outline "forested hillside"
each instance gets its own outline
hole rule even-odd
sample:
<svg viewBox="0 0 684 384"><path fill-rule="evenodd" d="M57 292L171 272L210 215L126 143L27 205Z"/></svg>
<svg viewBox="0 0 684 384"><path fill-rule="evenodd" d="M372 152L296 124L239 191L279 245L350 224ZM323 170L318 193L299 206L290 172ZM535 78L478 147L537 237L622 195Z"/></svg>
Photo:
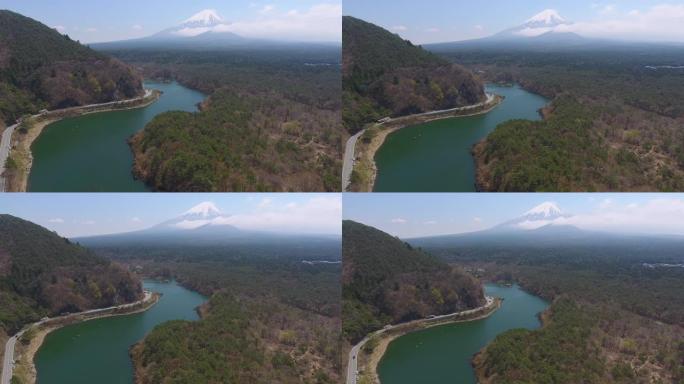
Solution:
<svg viewBox="0 0 684 384"><path fill-rule="evenodd" d="M233 259L229 248L200 249L192 247L179 252L189 255L200 252L191 262L172 258L162 261L144 264L144 274L160 278L175 278L185 286L210 296L209 302L200 308L202 319L196 322L174 321L158 326L131 351L136 368L136 382L141 384L162 382L162 378L176 382L320 383L340 383L341 359L339 347L340 305L339 264L309 265L296 260L277 260L264 255ZM223 261L216 258L203 259L201 254L220 254L224 255ZM282 250L294 254L295 250Z"/></svg>
<svg viewBox="0 0 684 384"><path fill-rule="evenodd" d="M680 383L684 376L681 362L684 357L684 300L679 293L684 289L684 269L671 266L681 262L681 255L666 241L644 241L640 253L627 251L635 245L631 241L621 247L616 244L574 247L568 244L561 247L513 246L507 248L501 244L490 245L485 242L476 248L471 245L461 248L457 246L431 250L467 268L478 271L485 280L508 283L517 282L526 290L553 302L543 317L544 326L537 331L515 330L499 335L475 360L479 381L485 384L522 382L589 383Z"/></svg>
<svg viewBox="0 0 684 384"><path fill-rule="evenodd" d="M681 69L657 68L658 65L674 65L684 59L680 49L667 46L628 45L623 47L607 47L602 50L563 50L544 52L512 50L464 49L441 54L478 72L487 80L499 83L517 82L527 89L553 99L552 104L544 110L545 121L514 121L503 123L474 149L477 166L477 182L479 189L487 191L678 191L684 189L684 132L680 128L684 120L684 104L680 95L684 82Z"/></svg>
<svg viewBox="0 0 684 384"><path fill-rule="evenodd" d="M156 190L163 191L334 191L340 190L342 145L339 48L314 46L307 49L293 46L274 50L172 51L116 51L111 53L124 60L142 68L147 77L162 80L176 80L187 86L210 94L198 113L169 112L159 115L130 141L135 157L134 174Z"/></svg>
<svg viewBox="0 0 684 384"><path fill-rule="evenodd" d="M434 315L445 314L476 307L484 304L484 296L482 287L476 279L459 269L448 266L445 262L375 228L351 221L343 221L343 335L349 341L356 342L372 331L381 328L386 324L402 322Z"/></svg>
<svg viewBox="0 0 684 384"><path fill-rule="evenodd" d="M76 312L99 307L106 307L133 301L142 297L141 283L125 269L58 235L30 222L8 215L0 215L0 309L0 326L6 333L13 333L29 322L35 321L45 316L52 316L67 312Z"/></svg>
<svg viewBox="0 0 684 384"><path fill-rule="evenodd" d="M24 114L36 113L41 109L55 109L130 98L142 95L142 77L122 63L103 54L98 53L60 33L32 19L7 10L0 10L0 119L6 123L12 123Z"/></svg>
<svg viewBox="0 0 684 384"><path fill-rule="evenodd" d="M376 25L348 16L343 16L343 99L344 103L343 118L345 127L350 134L361 130L365 124L387 116L398 116L473 104L483 101L485 97L483 84L474 78L472 73L460 66L449 62Z"/></svg>

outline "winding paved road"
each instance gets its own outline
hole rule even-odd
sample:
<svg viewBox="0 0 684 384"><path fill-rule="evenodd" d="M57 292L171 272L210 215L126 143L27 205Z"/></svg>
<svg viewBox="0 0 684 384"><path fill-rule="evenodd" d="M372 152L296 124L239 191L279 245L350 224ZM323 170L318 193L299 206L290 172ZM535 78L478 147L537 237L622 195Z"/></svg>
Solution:
<svg viewBox="0 0 684 384"><path fill-rule="evenodd" d="M356 142L361 135L365 132L365 128L352 136L348 139L346 144L343 162L342 179L342 192L346 191L350 183L351 175L353 168L354 163L355 147Z"/></svg>
<svg viewBox="0 0 684 384"><path fill-rule="evenodd" d="M6 192L6 182L3 174L5 170L5 164L11 149L11 141L12 135L16 127L20 124L18 123L7 128L3 133L0 142L0 192ZM124 102L130 102L147 98L152 94L152 90L146 88L144 95L136 98L89 105L67 108L68 109L81 109L97 107L102 107L110 105L113 105ZM35 118L47 114L57 112L63 110L53 110L31 116L30 118ZM4 384L4 382L0 382L0 384Z"/></svg>
<svg viewBox="0 0 684 384"><path fill-rule="evenodd" d="M47 322L75 316L90 315L100 312L108 311L116 309L123 309L144 303L152 298L152 292L145 290L143 299L135 302L122 305L90 310L68 315L53 317L55 318L45 318L37 322L24 327L23 329L9 339L5 345L2 372L0 380L0 384L10 384L14 366L14 356L15 344L21 337L25 331L35 326L39 326Z"/></svg>
<svg viewBox="0 0 684 384"><path fill-rule="evenodd" d="M11 141L12 135L15 129L19 124L15 124L5 129L0 140L0 192L5 192L5 179L2 175L5 170L5 164L10 152L11 146Z"/></svg>
<svg viewBox="0 0 684 384"><path fill-rule="evenodd" d="M371 337L379 335L396 327L423 322L431 322L450 317L466 315L488 308L495 302L493 297L485 296L486 302L483 306L476 308L459 312L431 317L393 325L389 325L368 335L352 348L349 353L348 367L347 369L346 384L357 384L358 376L358 358L359 352L363 346Z"/></svg>
<svg viewBox="0 0 684 384"><path fill-rule="evenodd" d="M366 130L365 128L360 131L348 139L345 148L345 152L343 160L342 183L342 192L346 191L349 186L355 160L355 145L358 139ZM452 112L463 111L483 106L494 100L495 95L490 93L486 93L486 100L482 102L462 107L458 107L449 109L433 111L399 117L390 119L376 125L380 125L402 119L434 115Z"/></svg>

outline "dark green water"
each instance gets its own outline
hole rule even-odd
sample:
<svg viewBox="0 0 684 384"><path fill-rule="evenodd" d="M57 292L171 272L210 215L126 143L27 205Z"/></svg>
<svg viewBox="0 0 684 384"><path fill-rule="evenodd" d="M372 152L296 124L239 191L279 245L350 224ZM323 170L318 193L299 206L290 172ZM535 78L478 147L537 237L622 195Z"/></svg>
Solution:
<svg viewBox="0 0 684 384"><path fill-rule="evenodd" d="M482 140L501 123L513 119L523 119L536 120L541 119L538 110L549 102L546 98L528 92L517 86L507 87L487 85L487 92L505 96L505 100L489 113L481 115L440 120L404 128L389 135L376 154L375 159L378 171L373 191L380 192L466 192L475 191L475 168L471 152L473 145Z"/></svg>
<svg viewBox="0 0 684 384"><path fill-rule="evenodd" d="M35 362L38 375L37 384L133 384L133 368L128 352L130 346L140 340L155 326L166 321L178 319L195 320L199 318L194 309L207 299L201 295L188 290L173 282L165 283L147 281L143 284L147 290L163 293L160 301L146 312L124 316L97 319L61 328L49 334L36 355Z"/></svg>
<svg viewBox="0 0 684 384"><path fill-rule="evenodd" d="M476 384L476 379L470 363L472 356L501 333L509 329L520 328L534 329L540 326L537 314L543 311L548 305L544 300L521 290L518 286L508 287L487 284L485 288L487 295L504 298L503 306L487 319L464 323L449 324L407 334L392 341L377 368L382 384L420 383L425 384Z"/></svg>
<svg viewBox="0 0 684 384"><path fill-rule="evenodd" d="M160 99L145 108L97 113L61 120L47 126L32 145L32 151L34 159L28 182L28 191L75 192L103 191L110 192L139 192L148 190L144 183L133 178L131 171L133 157L127 141L129 137L140 130L156 115L170 110L197 111L197 105L206 97L202 93L188 89L176 83L164 83L146 82L144 87L163 91Z"/></svg>

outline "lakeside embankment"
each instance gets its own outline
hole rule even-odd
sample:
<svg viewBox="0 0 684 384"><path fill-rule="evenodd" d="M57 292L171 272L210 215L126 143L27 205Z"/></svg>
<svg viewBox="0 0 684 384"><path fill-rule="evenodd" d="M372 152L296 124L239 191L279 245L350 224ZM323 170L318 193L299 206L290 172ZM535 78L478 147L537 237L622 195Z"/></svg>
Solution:
<svg viewBox="0 0 684 384"><path fill-rule="evenodd" d="M482 307L451 314L438 316L431 318L421 319L386 327L373 333L358 344L352 349L361 352L365 344L372 340L375 344L371 353L358 353L358 356L350 356L349 365L355 360L359 367L358 372L354 378L347 377L347 384L355 384L358 382L380 384L377 368L385 353L390 343L394 340L409 333L447 324L462 323L484 319L490 316L500 308L502 301L500 298L491 298L487 297L487 303Z"/></svg>
<svg viewBox="0 0 684 384"><path fill-rule="evenodd" d="M37 375L34 360L36 354L42 345L45 338L48 334L60 328L77 323L109 317L130 315L148 310L158 302L161 296L159 293L146 291L142 300L132 303L124 304L119 306L100 309L96 309L49 319L45 319L26 327L19 333L16 336L18 342L15 347L16 361L16 366L13 373L19 379L21 383L30 384L35 384ZM21 341L23 334L29 331L33 333L28 344L23 344Z"/></svg>
<svg viewBox="0 0 684 384"><path fill-rule="evenodd" d="M377 167L375 161L375 156L389 134L404 128L433 121L454 118L474 116L488 113L496 107L505 99L501 95L488 95L485 102L478 104L441 111L436 111L399 117L380 123L376 123L365 129L355 142L355 149L351 159L345 158L345 163L349 161L353 162L349 183L343 183L348 186L347 190L357 192L372 192L377 174Z"/></svg>
<svg viewBox="0 0 684 384"><path fill-rule="evenodd" d="M20 129L14 129L11 142L15 143L9 154L13 164L13 169L6 170L5 175L0 177L5 177L5 190L9 192L26 192L29 176L33 162L33 156L31 150L31 146L47 126L63 119L88 114L112 111L134 109L147 107L159 99L161 92L157 90L146 90L144 96L126 100L55 110L42 113L29 117L30 125L29 129L24 132Z"/></svg>

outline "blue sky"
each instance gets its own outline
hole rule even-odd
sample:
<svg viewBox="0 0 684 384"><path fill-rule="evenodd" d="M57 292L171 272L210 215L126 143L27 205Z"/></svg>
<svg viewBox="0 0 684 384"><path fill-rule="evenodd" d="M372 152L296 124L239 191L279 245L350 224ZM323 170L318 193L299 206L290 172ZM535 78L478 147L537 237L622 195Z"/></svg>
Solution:
<svg viewBox="0 0 684 384"><path fill-rule="evenodd" d="M564 213L573 215L572 224L584 229L633 233L684 234L684 194L659 194L655 193L637 194L626 193L608 194L575 194L569 193L551 194L535 193L517 194L513 193L485 194L462 193L446 194L380 194L347 194L343 198L343 217L376 227L393 235L405 238L422 236L470 232L485 229L500 223L520 216L532 208L547 201L556 203Z"/></svg>
<svg viewBox="0 0 684 384"><path fill-rule="evenodd" d="M20 193L16 194L0 194L0 213L7 213L33 222L55 231L63 236L72 237L131 231L146 228L181 215L194 206L205 201L213 202L223 214L239 217L247 228L284 232L339 234L341 230L341 198L339 194L291 193L218 193L214 194L192 193L122 193L118 194L98 193L93 194L69 193Z"/></svg>
<svg viewBox="0 0 684 384"><path fill-rule="evenodd" d="M251 0L247 1L235 0L70 0L0 0L0 9L8 9L35 19L66 34L85 43L119 40L147 36L180 23L203 9L215 9L224 20L230 23L240 23L243 34L265 34L271 37L307 39L319 41L340 41L340 21L330 21L341 16L341 0Z"/></svg>
<svg viewBox="0 0 684 384"><path fill-rule="evenodd" d="M459 0L343 0L343 14L358 17L377 24L419 44L462 40L487 36L508 28L522 24L534 15L546 9L555 9L564 19L576 23L577 33L590 36L634 40L657 40L684 41L684 1L624 0L601 1L593 0L560 0L550 1L528 0L493 0L481 1Z"/></svg>

